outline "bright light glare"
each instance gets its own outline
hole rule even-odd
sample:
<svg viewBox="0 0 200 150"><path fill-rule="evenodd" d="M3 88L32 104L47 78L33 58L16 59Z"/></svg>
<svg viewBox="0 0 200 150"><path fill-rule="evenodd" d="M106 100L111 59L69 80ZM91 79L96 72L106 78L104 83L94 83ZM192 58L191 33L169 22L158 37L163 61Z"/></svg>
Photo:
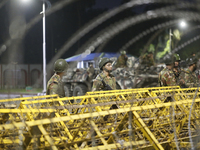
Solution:
<svg viewBox="0 0 200 150"><path fill-rule="evenodd" d="M180 23L180 27L183 28L185 28L187 25L185 21L181 21Z"/></svg>
<svg viewBox="0 0 200 150"><path fill-rule="evenodd" d="M23 2L30 2L32 0L20 0Z"/></svg>

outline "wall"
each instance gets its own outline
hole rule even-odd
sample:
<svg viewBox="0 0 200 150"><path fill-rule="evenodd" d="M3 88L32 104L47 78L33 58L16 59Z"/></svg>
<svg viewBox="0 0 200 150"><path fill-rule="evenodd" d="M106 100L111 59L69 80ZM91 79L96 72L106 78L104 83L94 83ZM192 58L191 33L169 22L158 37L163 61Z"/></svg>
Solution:
<svg viewBox="0 0 200 150"><path fill-rule="evenodd" d="M26 86L41 87L42 87L42 83L43 82L39 81L40 76L42 76L42 65L40 64L21 64L13 63L11 64L0 64L0 88L25 88Z"/></svg>

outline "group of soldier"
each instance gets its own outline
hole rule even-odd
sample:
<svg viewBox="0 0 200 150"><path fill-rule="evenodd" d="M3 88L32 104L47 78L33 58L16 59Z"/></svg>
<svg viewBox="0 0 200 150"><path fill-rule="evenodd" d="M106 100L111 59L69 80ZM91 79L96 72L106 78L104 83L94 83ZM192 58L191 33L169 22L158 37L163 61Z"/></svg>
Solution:
<svg viewBox="0 0 200 150"><path fill-rule="evenodd" d="M188 68L184 70L180 66L180 58L178 54L174 54L172 58L171 57L165 60L166 67L159 73L158 83L159 81L160 86L173 86L178 85L183 88L197 87L199 83L199 81L195 73L195 71L197 67L197 59L195 59L195 57L188 58L187 61ZM101 71L93 81L92 91L109 90L115 90L116 88L116 81L115 77L111 74L112 68L112 61L108 58L102 58L99 63L99 67ZM64 87L62 81L62 77L66 72L68 68L68 63L63 59L59 59L55 62L54 67L54 69L55 73L48 82L47 87L47 95L56 94L58 94L60 98L61 97L65 97ZM117 67L125 67L127 59L128 59L125 52L123 51L117 61ZM150 65L154 65L153 56L152 58L152 53L148 53L146 56L142 57L143 62L140 63L142 64L146 63L145 62ZM92 64L90 64L88 71L90 71L94 72L94 69ZM89 74L89 78L92 78L92 74L93 73Z"/></svg>
<svg viewBox="0 0 200 150"><path fill-rule="evenodd" d="M115 77L111 74L112 68L112 61L108 58L102 58L99 64L99 67L102 72L97 76L93 83L93 87L92 89L93 91L104 90L109 90L116 89L116 82ZM68 63L63 59L59 59L55 62L54 67L54 74L50 79L47 84L47 90L46 94L48 95L57 94L60 96L58 97L65 97L64 85L63 84L62 79L63 75L67 72L68 67ZM93 68L92 64L89 65L92 65L88 68L93 71L95 71L91 68ZM89 75L89 79L91 77L90 73Z"/></svg>
<svg viewBox="0 0 200 150"><path fill-rule="evenodd" d="M195 71L197 68L197 61L199 60L194 57L188 58L186 61L187 67L186 69L182 69L180 66L180 62L181 60L179 55L178 54L174 54L174 56L165 60L166 67L159 73L159 80L160 86L173 86L177 85L183 88L186 88L197 87L199 83L199 81L195 72Z"/></svg>
<svg viewBox="0 0 200 150"><path fill-rule="evenodd" d="M145 54L140 57L140 65L144 65L148 67L156 65L155 64L154 60L153 56L154 56L152 52L149 52ZM128 56L126 55L126 51L122 50L124 51L119 52L122 54L118 57L115 67L118 68L124 68L128 66L127 64Z"/></svg>

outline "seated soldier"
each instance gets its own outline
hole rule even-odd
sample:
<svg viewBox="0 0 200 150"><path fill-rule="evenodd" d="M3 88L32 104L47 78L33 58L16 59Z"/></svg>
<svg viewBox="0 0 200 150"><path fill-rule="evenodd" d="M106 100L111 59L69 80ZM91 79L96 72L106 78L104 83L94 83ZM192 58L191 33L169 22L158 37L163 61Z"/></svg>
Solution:
<svg viewBox="0 0 200 150"><path fill-rule="evenodd" d="M118 57L116 65L116 68L122 68L127 67L127 62L128 58L126 54L126 51L121 51L120 53L122 54Z"/></svg>
<svg viewBox="0 0 200 150"><path fill-rule="evenodd" d="M141 66L142 65L149 67L154 66L155 65L154 61L153 54L152 52L148 52L148 53L140 57Z"/></svg>

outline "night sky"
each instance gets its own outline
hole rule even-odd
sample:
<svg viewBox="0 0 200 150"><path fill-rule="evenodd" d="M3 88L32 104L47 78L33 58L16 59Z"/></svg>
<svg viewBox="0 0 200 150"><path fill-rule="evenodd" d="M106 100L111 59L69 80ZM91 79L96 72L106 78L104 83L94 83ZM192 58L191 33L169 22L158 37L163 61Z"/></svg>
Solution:
<svg viewBox="0 0 200 150"><path fill-rule="evenodd" d="M42 19L32 25L25 35L22 29L25 29L34 18L40 15L39 13L42 11L42 2L39 0L34 0L26 3L22 3L21 0L7 0L7 2L1 6L1 1L0 4L0 47L1 45L0 54L0 63L5 64L12 62L15 62L27 64L42 64ZM76 32L90 21L95 18L104 13L122 5L129 0L77 0L47 16L46 19L46 47L47 63L49 63L52 59ZM79 49L92 37L101 31L117 22L126 18L141 15L156 9L173 5L171 4L144 4L127 9L118 14L113 16L86 34L64 53L61 57L66 58L70 57L76 54ZM137 35L157 24L176 19L178 18L168 17L170 18L162 18L150 20L146 19L145 21L136 24L119 33L111 39L101 51L108 52L116 52L126 43ZM132 45L127 50L127 52L138 57L140 55L140 51L155 32L152 33L145 36ZM187 37L183 37L180 44L198 35L199 31L189 33ZM183 49L183 51L188 51L189 47L193 51L199 47L199 42L194 42L192 46L188 46ZM65 0L49 0L51 4L51 8L49 10L53 9L54 5ZM195 8L186 8L181 11L199 12L199 10ZM190 21L190 26L198 25L199 21ZM185 1L193 3L196 1ZM166 34L164 31L162 34Z"/></svg>

